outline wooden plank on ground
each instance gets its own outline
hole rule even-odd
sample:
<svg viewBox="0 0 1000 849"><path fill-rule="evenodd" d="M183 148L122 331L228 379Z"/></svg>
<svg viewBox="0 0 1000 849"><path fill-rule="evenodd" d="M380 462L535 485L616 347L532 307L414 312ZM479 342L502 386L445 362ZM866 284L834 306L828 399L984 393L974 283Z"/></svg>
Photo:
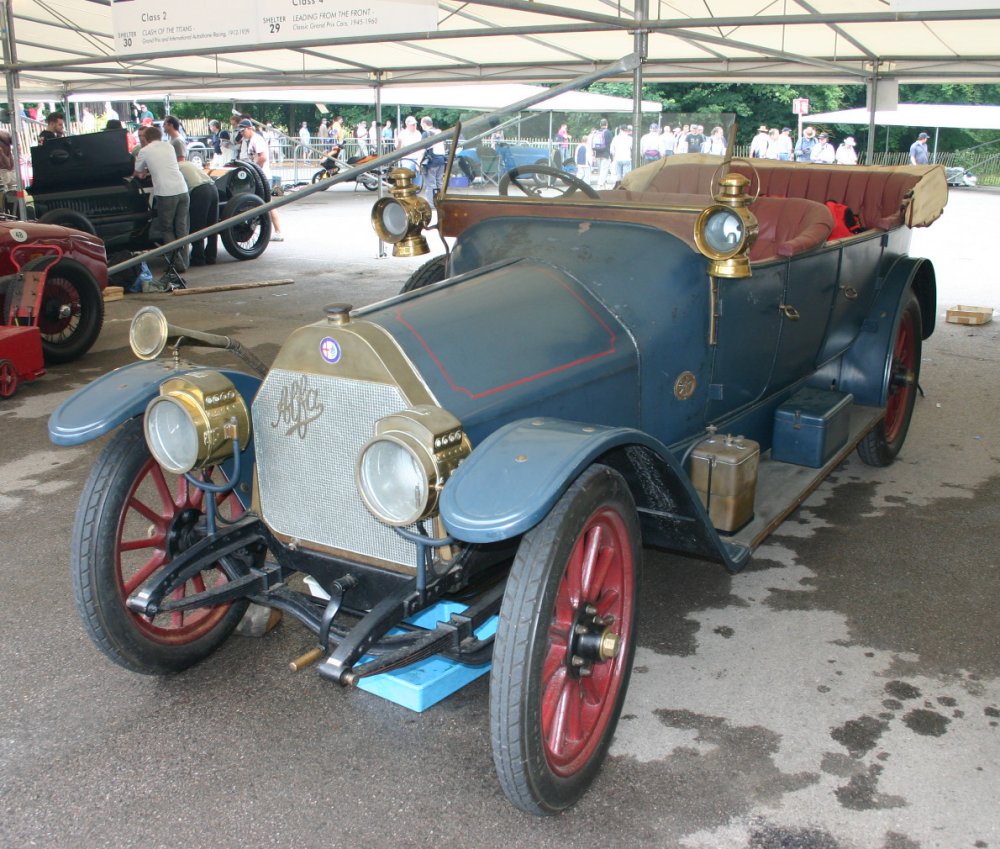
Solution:
<svg viewBox="0 0 1000 849"><path fill-rule="evenodd" d="M106 303L123 299L124 295L123 287L117 286L109 286L104 289L103 298Z"/></svg>
<svg viewBox="0 0 1000 849"><path fill-rule="evenodd" d="M212 286L200 286L196 288L175 289L171 291L173 295L178 296L201 294L237 290L287 285L295 283L293 279L278 279L272 280L243 283L223 284Z"/></svg>

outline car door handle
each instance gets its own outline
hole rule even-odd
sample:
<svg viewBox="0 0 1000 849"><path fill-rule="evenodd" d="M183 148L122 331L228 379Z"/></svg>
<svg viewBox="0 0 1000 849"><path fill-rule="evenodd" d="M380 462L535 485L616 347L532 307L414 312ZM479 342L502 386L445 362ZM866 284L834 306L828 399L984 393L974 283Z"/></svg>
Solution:
<svg viewBox="0 0 1000 849"><path fill-rule="evenodd" d="M798 321L800 318L800 314L794 306L789 304L780 304L779 309L788 320L793 321Z"/></svg>

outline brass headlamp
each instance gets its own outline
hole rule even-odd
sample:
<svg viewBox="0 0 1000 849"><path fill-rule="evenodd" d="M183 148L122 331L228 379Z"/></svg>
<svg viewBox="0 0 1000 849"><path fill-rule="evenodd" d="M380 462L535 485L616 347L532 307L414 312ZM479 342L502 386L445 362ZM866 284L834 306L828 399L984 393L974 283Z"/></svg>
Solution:
<svg viewBox="0 0 1000 849"><path fill-rule="evenodd" d="M471 451L471 445L458 419L445 410L431 405L421 405L383 418L377 422L375 435L360 452L356 467L356 481L359 492L369 511L382 522L399 527L410 525L435 513L441 489L448 478Z"/></svg>
<svg viewBox="0 0 1000 849"><path fill-rule="evenodd" d="M758 221L749 208L752 199L746 194L749 179L738 172L731 172L721 179L719 191L715 196L715 204L706 208L697 218L694 235L697 248L710 260L709 271L710 276L720 278L745 278L751 276L748 252L758 234Z"/></svg>
<svg viewBox="0 0 1000 849"><path fill-rule="evenodd" d="M430 225L432 211L429 203L419 195L417 187L413 184L414 172L406 168L395 168L389 175L394 184L390 195L380 199L375 203L371 215L372 225L381 240L394 245L393 256L402 257L420 256L428 253L430 249L422 231Z"/></svg>
<svg viewBox="0 0 1000 849"><path fill-rule="evenodd" d="M235 438L244 449L249 442L251 428L249 412L242 396L229 379L219 372L204 370L190 373L164 381L160 386L160 394L147 405L144 425L146 440L152 455L162 467L175 474L181 474L220 462L233 456Z"/></svg>

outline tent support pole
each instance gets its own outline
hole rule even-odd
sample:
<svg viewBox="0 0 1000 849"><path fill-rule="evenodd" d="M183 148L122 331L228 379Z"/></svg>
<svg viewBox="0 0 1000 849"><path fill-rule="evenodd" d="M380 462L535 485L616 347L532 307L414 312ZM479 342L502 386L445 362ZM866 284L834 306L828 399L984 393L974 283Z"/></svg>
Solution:
<svg viewBox="0 0 1000 849"><path fill-rule="evenodd" d="M5 60L11 68L5 72L6 94L8 107L10 112L11 134L11 153L17 201L17 217L21 220L27 220L25 201L25 194L20 165L20 130L21 126L20 111L15 101L14 91L17 84L17 72L12 68L17 66L16 45L13 30L13 0L4 0L2 8L3 12L3 19L0 23L3 29L3 52Z"/></svg>
<svg viewBox="0 0 1000 849"><path fill-rule="evenodd" d="M878 74L879 62L877 60L872 63L873 71L870 81L870 95L868 136L866 150L866 159L865 164L869 165L873 164L874 156L875 132L877 102Z"/></svg>
<svg viewBox="0 0 1000 849"><path fill-rule="evenodd" d="M642 135L642 103L643 63L647 57L648 45L648 30L637 28L634 33L634 53L639 59L633 72L633 108L632 123L633 127L632 140L632 167L637 168L640 163L639 141ZM634 11L634 15L637 21L647 20L648 14L648 0L636 0Z"/></svg>
<svg viewBox="0 0 1000 849"><path fill-rule="evenodd" d="M374 153L383 155L388 152L382 142L382 126L383 122L382 113L382 70L374 71L375 83L375 111L376 115L375 142ZM376 258L385 258L387 254L384 242L378 238ZM384 188L383 181L379 178L378 185L378 195L381 199L384 194ZM372 135L369 131L369 140Z"/></svg>

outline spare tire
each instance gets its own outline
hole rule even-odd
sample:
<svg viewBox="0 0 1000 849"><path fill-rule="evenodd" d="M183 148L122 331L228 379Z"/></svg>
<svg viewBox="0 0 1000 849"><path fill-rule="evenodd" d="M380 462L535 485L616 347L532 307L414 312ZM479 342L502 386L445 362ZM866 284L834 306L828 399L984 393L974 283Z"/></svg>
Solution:
<svg viewBox="0 0 1000 849"><path fill-rule="evenodd" d="M259 215L236 223L220 233L223 245L229 254L239 260L248 260L255 259L263 253L269 243L272 230L270 216L266 211ZM220 215L220 220L227 219L264 204L263 200L256 195L244 193L236 196L227 201Z"/></svg>
<svg viewBox="0 0 1000 849"><path fill-rule="evenodd" d="M51 224L75 229L93 235L97 235L96 229L91 221L83 214L67 208L56 208L48 211L39 219L40 223Z"/></svg>

